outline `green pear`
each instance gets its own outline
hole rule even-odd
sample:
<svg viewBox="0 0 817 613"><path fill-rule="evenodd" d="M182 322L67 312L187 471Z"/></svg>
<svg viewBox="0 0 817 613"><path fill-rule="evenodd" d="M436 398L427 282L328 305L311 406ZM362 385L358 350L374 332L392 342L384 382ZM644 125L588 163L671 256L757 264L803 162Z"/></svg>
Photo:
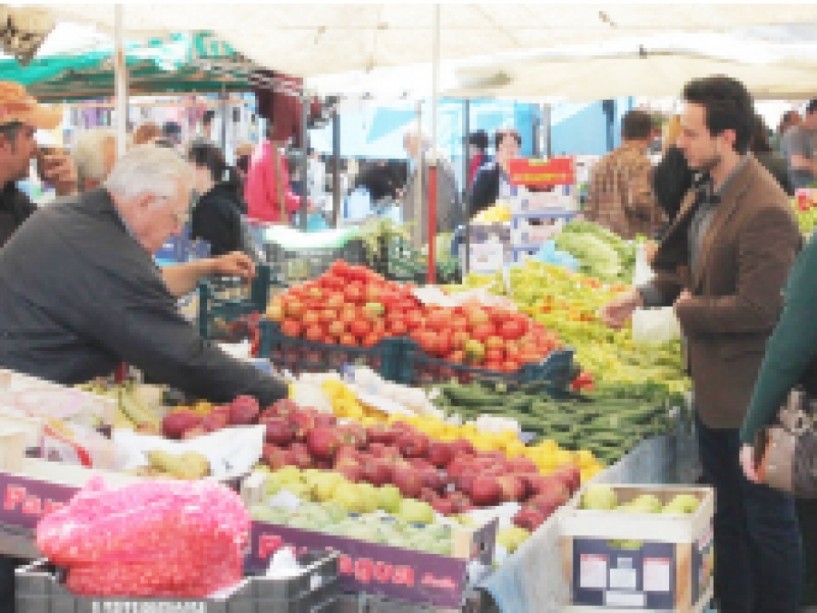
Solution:
<svg viewBox="0 0 817 613"><path fill-rule="evenodd" d="M615 509L618 503L615 491L609 486L598 484L588 486L581 500L581 508L589 510L610 510Z"/></svg>
<svg viewBox="0 0 817 613"><path fill-rule="evenodd" d="M377 488L371 484L367 483L359 483L356 485L361 501L361 512L366 513L370 513L378 509L379 497Z"/></svg>
<svg viewBox="0 0 817 613"><path fill-rule="evenodd" d="M277 475L282 483L298 483L302 482L301 470L295 466L288 465L280 468L272 474Z"/></svg>
<svg viewBox="0 0 817 613"><path fill-rule="evenodd" d="M650 513L659 513L663 506L660 501L656 496L649 494L644 494L635 499L630 504L634 507L642 509L641 512Z"/></svg>
<svg viewBox="0 0 817 613"><path fill-rule="evenodd" d="M434 512L432 507L427 503L413 499L403 499L400 504L398 516L405 521L411 523L418 523L427 524L434 522Z"/></svg>
<svg viewBox="0 0 817 613"><path fill-rule="evenodd" d="M689 514L693 513L698 509L700 502L696 496L686 493L688 494L679 494L674 497L667 506L671 505L680 509L681 512Z"/></svg>
<svg viewBox="0 0 817 613"><path fill-rule="evenodd" d="M379 508L389 513L395 514L399 511L400 505L402 499L400 491L396 486L389 484L377 488L377 499Z"/></svg>
<svg viewBox="0 0 817 613"><path fill-rule="evenodd" d="M315 498L319 501L325 502L331 499L335 489L339 484L347 481L340 473L332 472L326 472L314 478L312 486L312 492Z"/></svg>
<svg viewBox="0 0 817 613"><path fill-rule="evenodd" d="M334 490L332 500L339 504L348 511L358 513L362 512L363 502L360 496L360 492L354 483L347 482L338 484Z"/></svg>

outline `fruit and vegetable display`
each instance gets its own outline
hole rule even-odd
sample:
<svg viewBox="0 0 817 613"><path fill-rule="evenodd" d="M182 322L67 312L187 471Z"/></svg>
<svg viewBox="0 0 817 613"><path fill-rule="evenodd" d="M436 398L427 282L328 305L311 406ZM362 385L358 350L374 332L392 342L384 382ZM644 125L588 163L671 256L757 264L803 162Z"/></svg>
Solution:
<svg viewBox="0 0 817 613"><path fill-rule="evenodd" d="M671 393L689 390L689 381L684 372L679 340L663 344L635 343L628 325L619 330L610 329L599 318L598 313L602 306L627 288L622 285L607 285L594 278L548 264L528 260L522 265L511 269L507 275L507 286L502 276L470 275L465 285L469 287L488 286L492 292L511 297L522 312L543 325L575 350L576 361L594 376L597 385L610 384L636 384L648 382L664 385Z"/></svg>
<svg viewBox="0 0 817 613"><path fill-rule="evenodd" d="M815 201L815 190L810 189L808 190L798 190L796 197L792 202L799 227L803 235L810 236L817 226L817 201Z"/></svg>
<svg viewBox="0 0 817 613"><path fill-rule="evenodd" d="M436 400L439 407L467 418L493 412L516 421L524 431L533 435L543 444L556 444L564 449L578 452L580 467L589 461L583 458L587 454L605 464L610 464L618 460L645 438L670 432L674 429L677 422L671 415L671 408L684 405L682 396L675 394L669 394L664 386L650 383L622 386L603 386L580 395L553 390L539 384L526 385L512 392L493 384L481 382L468 384L447 384L438 387L440 394Z"/></svg>
<svg viewBox="0 0 817 613"><path fill-rule="evenodd" d="M626 241L606 228L590 221L575 220L564 226L562 230L556 237L556 247L573 255L580 263L580 272L607 283L630 283L633 276L636 252L634 243Z"/></svg>
<svg viewBox="0 0 817 613"><path fill-rule="evenodd" d="M516 372L525 364L542 362L553 350L564 346L555 334L543 325L522 314L504 308L469 304L453 307L427 306L416 297L413 286L389 281L363 266L350 265L340 260L335 262L327 272L316 279L291 288L272 300L267 310L267 317L280 324L282 334L329 345L374 347L383 339L408 336L415 341L426 355L457 364L466 364L498 372Z"/></svg>

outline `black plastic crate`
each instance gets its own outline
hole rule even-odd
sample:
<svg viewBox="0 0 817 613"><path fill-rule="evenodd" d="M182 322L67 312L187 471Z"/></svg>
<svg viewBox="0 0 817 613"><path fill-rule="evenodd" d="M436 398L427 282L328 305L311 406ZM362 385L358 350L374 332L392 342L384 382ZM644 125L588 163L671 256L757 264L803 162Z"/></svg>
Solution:
<svg viewBox="0 0 817 613"><path fill-rule="evenodd" d="M334 552L310 552L297 557L305 567L298 576L282 579L257 576L249 577L219 598L188 599L167 597L145 598L80 596L72 593L64 586L62 571L43 559L15 570L15 591L16 613L151 613L169 611L181 613L327 613L332 610L340 591L338 584L338 554Z"/></svg>
<svg viewBox="0 0 817 613"><path fill-rule="evenodd" d="M322 343L284 335L278 323L268 320L263 320L259 323L260 335L257 357L268 358L275 367L280 370L286 369L295 374L303 372L324 372L328 370L336 370L347 364L364 364L376 371L385 379L398 382L405 351L405 338L384 339L372 347L364 347Z"/></svg>
<svg viewBox="0 0 817 613"><path fill-rule="evenodd" d="M342 259L351 264L367 264L367 258L364 243L359 239L350 239L343 246L336 248L319 248L290 250L273 243L265 243L264 248L266 262L270 269L270 278L272 283L285 286L315 278L326 272L334 261Z"/></svg>
<svg viewBox="0 0 817 613"><path fill-rule="evenodd" d="M249 287L249 295L238 296L239 285L229 280L215 277L199 284L198 325L201 336L208 339L217 340L239 341L251 335L251 331L240 327L230 327L232 323L254 313L263 314L267 307L270 291L270 267L263 264L257 266L256 275Z"/></svg>
<svg viewBox="0 0 817 613"><path fill-rule="evenodd" d="M511 386L538 381L548 381L553 389L563 389L567 387L575 375L572 349L552 350L541 362L524 364L515 372L502 372L450 361L434 357L424 352L416 342L410 339L404 339L404 354L398 375L400 383L419 385L456 380L462 383L469 383L473 381L488 381L501 382Z"/></svg>

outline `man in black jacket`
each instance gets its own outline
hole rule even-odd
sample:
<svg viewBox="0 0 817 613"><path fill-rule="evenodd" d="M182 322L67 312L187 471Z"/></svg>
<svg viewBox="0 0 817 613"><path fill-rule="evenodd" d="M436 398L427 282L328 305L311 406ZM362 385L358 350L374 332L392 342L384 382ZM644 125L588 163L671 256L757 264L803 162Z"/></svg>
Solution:
<svg viewBox="0 0 817 613"><path fill-rule="evenodd" d="M171 234L179 232L187 215L192 179L188 164L171 150L143 144L132 149L116 163L103 188L92 190L56 206L37 211L0 252L0 366L70 385L109 373L122 361L138 367L153 379L216 402L225 402L240 394L250 394L266 405L288 394L285 383L231 357L201 338L176 310L176 298L192 291L201 275L216 274L253 276L253 261L239 253L159 270L151 256Z"/></svg>

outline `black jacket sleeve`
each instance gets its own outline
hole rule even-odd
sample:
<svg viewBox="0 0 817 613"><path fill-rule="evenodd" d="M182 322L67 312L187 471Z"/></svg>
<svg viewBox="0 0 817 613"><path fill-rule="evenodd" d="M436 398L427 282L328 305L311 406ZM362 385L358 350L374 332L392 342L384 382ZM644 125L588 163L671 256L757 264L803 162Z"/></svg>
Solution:
<svg viewBox="0 0 817 613"><path fill-rule="evenodd" d="M159 277L155 280L143 278L138 288L124 279L117 280L107 299L99 304L93 322L86 320L93 328L86 331L96 337L97 342L105 344L124 361L137 367L155 379L194 395L216 402L227 402L241 394L253 395L264 405L287 396L287 386L283 381L263 373L250 364L234 359L210 342L202 339L192 325L183 319Z"/></svg>
<svg viewBox="0 0 817 613"><path fill-rule="evenodd" d="M471 195L471 201L468 213L471 216L495 203L499 194L499 167L494 163L480 168L475 177Z"/></svg>

